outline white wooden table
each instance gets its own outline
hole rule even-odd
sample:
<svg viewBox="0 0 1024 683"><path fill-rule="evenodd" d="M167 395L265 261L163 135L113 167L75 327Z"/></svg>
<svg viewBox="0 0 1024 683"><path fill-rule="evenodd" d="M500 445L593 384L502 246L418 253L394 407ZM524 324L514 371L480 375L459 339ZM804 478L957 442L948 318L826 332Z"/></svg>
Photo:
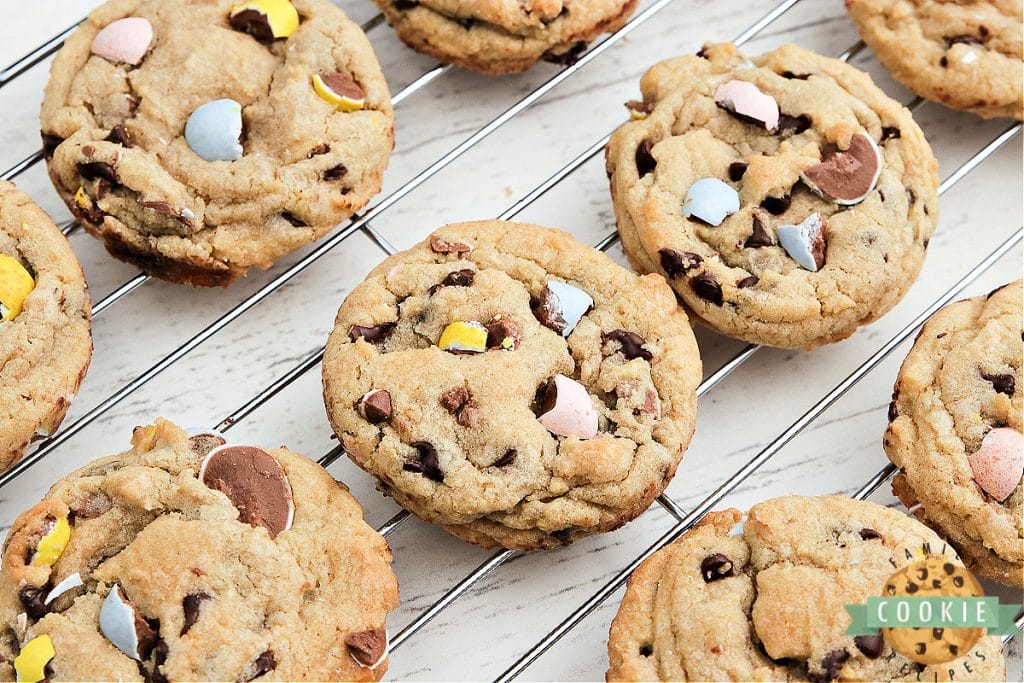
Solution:
<svg viewBox="0 0 1024 683"><path fill-rule="evenodd" d="M384 254L365 231L358 231L282 285L280 275L317 247L307 247L266 272L256 272L227 290L190 290L156 281L144 283L96 317L93 366L64 425L77 430L0 491L0 519L5 529L19 512L36 501L56 478L92 459L125 449L133 426L163 415L183 425L213 426L316 352L325 340L341 299ZM887 463L880 445L892 383L909 343L903 343L783 448L777 438L1017 230L1022 224L1021 138L1018 134L943 195L940 223L920 279L893 312L847 341L809 353L762 349L702 397L696 436L667 494L688 512L764 449L777 453L715 506L744 506L780 494L854 493ZM656 60L695 50L704 42L731 40L782 0L663 0L664 7L509 120L370 220L371 227L397 248L407 247L446 222L498 215L605 136L624 118L623 101L637 96L639 74ZM498 677L677 522L657 504L625 528L549 553L515 556L466 588L466 593L402 640L392 657L388 678L424 680L492 679ZM369 32L394 94L413 81L422 86L397 105L397 144L378 205L450 151L559 73L561 67L544 63L525 75L492 79L452 68L416 82L436 64L402 46L383 24ZM393 637L495 554L467 545L433 526L410 518L390 534L403 603L389 623ZM318 459L334 447L322 405L318 364L234 426L232 440L290 448ZM567 229L593 245L615 230L601 154L595 155L521 212L518 218ZM524 680L604 680L607 628L621 598L620 588L521 673ZM756 53L790 41L825 54L838 55L858 41L839 0L802 0L746 43L745 51ZM38 150L38 109L49 60L0 88L0 172ZM1010 126L924 103L917 113L946 177ZM0 69L82 17L96 0L46 0L6 12L0 27ZM85 268L95 302L138 275L136 270L109 258L96 242L79 231L70 239ZM330 468L365 506L369 523L380 526L399 510L374 490L372 481L342 456ZM129 393L122 388L260 291L267 297L178 360ZM1022 275L1019 243L966 288L965 295L980 293ZM16 181L60 222L70 218L38 163ZM744 345L699 329L698 338L708 375L739 353ZM865 50L852 61L902 102L912 101ZM378 14L369 0L343 0L339 4L359 23ZM1008 649L1009 680L1021 680L1019 637ZM886 482L870 498L895 505ZM989 592L1020 602L1020 593L988 585ZM120 391L109 411L93 409Z"/></svg>

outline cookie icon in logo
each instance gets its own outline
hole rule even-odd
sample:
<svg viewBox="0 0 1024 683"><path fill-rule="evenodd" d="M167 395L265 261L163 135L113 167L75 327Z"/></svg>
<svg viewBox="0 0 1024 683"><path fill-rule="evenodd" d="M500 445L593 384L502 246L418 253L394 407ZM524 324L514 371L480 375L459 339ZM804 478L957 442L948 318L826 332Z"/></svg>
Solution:
<svg viewBox="0 0 1024 683"><path fill-rule="evenodd" d="M983 597L984 593L977 579L962 566L955 564L944 556L928 556L899 570L888 579L883 594L890 597ZM985 632L984 628L900 627L882 629L883 635L893 648L913 661L927 665L948 662L961 656L977 643Z"/></svg>

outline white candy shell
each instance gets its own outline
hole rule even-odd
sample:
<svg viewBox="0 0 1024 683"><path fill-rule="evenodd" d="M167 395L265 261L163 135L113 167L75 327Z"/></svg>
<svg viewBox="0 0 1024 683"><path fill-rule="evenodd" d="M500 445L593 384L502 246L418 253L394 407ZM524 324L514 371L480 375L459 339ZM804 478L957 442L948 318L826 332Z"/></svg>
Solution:
<svg viewBox="0 0 1024 683"><path fill-rule="evenodd" d="M716 87L714 98L716 103L742 117L762 123L769 132L775 131L778 126L780 116L778 104L773 97L762 92L753 83L737 80L731 80Z"/></svg>
<svg viewBox="0 0 1024 683"><path fill-rule="evenodd" d="M147 19L138 17L130 17L117 20L107 25L96 34L91 45L91 52L114 63L125 63L135 66L140 63L148 50L154 35L152 25Z"/></svg>
<svg viewBox="0 0 1024 683"><path fill-rule="evenodd" d="M682 209L683 215L688 218L694 217L712 226L719 226L727 216L739 211L740 206L739 195L733 188L718 178L704 178L693 183L688 190Z"/></svg>
<svg viewBox="0 0 1024 683"><path fill-rule="evenodd" d="M80 573L77 572L70 575L54 586L52 590L47 595L44 600L44 604L48 605L61 595L67 592L83 585L83 582Z"/></svg>
<svg viewBox="0 0 1024 683"><path fill-rule="evenodd" d="M138 636L135 626L135 608L123 598L118 584L114 584L111 588L100 609L99 620L100 629L104 636L119 650L126 655L138 661L142 661L138 651Z"/></svg>
<svg viewBox="0 0 1024 683"><path fill-rule="evenodd" d="M555 402L553 406L538 417L539 422L549 431L559 436L574 436L584 440L596 436L598 428L598 416L587 390L580 384L569 378L559 374L554 377Z"/></svg>
<svg viewBox="0 0 1024 683"><path fill-rule="evenodd" d="M824 263L823 238L823 223L819 213L813 213L798 225L784 225L780 226L777 233L779 242L786 252L804 268L812 272L816 272L820 269L819 260Z"/></svg>
<svg viewBox="0 0 1024 683"><path fill-rule="evenodd" d="M1024 435L1011 428L997 428L991 430L984 438L978 451L968 455L968 461L973 473L975 480L982 489L996 500L1002 502L1012 495L1024 474Z"/></svg>
<svg viewBox="0 0 1024 683"><path fill-rule="evenodd" d="M561 315L566 323L561 336L568 338L581 319L594 305L593 299L586 292L564 282L549 280L546 287L557 299Z"/></svg>
<svg viewBox="0 0 1024 683"><path fill-rule="evenodd" d="M203 104L192 113L186 123L184 134L187 144L198 156L208 161L233 161L239 159L244 151L239 141L242 131L241 104L231 99L220 99Z"/></svg>

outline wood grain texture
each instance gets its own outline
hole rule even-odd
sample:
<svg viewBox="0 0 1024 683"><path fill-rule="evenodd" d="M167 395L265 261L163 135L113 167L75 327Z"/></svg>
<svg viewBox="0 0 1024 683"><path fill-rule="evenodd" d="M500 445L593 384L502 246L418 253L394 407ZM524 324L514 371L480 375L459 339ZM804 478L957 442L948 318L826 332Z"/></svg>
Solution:
<svg viewBox="0 0 1024 683"><path fill-rule="evenodd" d="M808 353L764 349L701 400L696 437L667 493L688 510L752 457L1022 224L1021 143L1017 137L943 197L940 222L919 281L891 314L842 343ZM776 4L776 0L678 0L375 220L372 225L399 248L409 246L443 223L497 215L625 119L622 103L637 96L639 75L654 61L698 48L702 42L731 39ZM371 239L357 234L62 446L13 484L0 490L0 521L5 526L43 494L56 477L94 458L126 448L132 427L161 414L183 425L212 426L323 344L343 296L384 256ZM391 661L389 680L475 680L495 677L669 527L673 520L658 506L622 529L558 551L521 557L497 570L398 649ZM880 444L892 382L908 346L903 346L734 492L724 504L745 507L775 494L852 492L887 462ZM94 363L67 420L73 421L308 253L308 247L267 272L256 272L227 290L196 291L157 282L147 284L96 319ZM397 143L382 198L557 73L558 66L543 64L523 75L495 79L452 69L397 107ZM391 536L403 603L389 624L393 635L490 555L417 520L409 520ZM317 367L230 431L235 440L291 449L317 458L333 447L323 409ZM592 244L615 229L600 155L525 210L518 218L567 229ZM837 55L858 40L841 4L832 0L804 0L745 46L753 54L790 41L825 54ZM604 680L607 630L621 594L615 595L527 671L527 680ZM38 149L38 109L48 61L0 90L0 170ZM943 178L1008 126L926 104L915 115L933 145ZM0 66L6 65L86 13L96 0L54 0L13 14L0 24ZM388 27L369 32L393 92L433 66L432 61L405 48ZM136 273L129 266L112 261L95 241L80 232L72 238L97 301ZM348 484L375 526L389 519L398 509L375 491L369 478L343 458L329 469ZM17 180L59 222L69 217L39 165ZM1020 276L1021 252L1019 246L964 293L972 296ZM743 347L738 343L698 329L705 367L710 373ZM913 96L892 82L866 49L853 61L896 98L908 103ZM358 22L377 14L370 0L338 2ZM1010 680L1021 680L1019 637L1008 654ZM873 499L895 505L886 485ZM988 585L989 591L1017 601L1021 597Z"/></svg>

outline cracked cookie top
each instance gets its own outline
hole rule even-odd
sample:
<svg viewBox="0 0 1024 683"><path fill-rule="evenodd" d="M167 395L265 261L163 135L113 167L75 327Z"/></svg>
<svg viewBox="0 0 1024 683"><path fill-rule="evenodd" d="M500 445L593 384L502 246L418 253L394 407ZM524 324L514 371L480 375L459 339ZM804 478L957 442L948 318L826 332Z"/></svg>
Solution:
<svg viewBox="0 0 1024 683"><path fill-rule="evenodd" d="M374 0L403 41L411 47L442 61L489 74L501 74L524 71L541 59L564 64L572 63L592 39L605 32L612 32L621 27L637 5L636 0L476 0Z"/></svg>
<svg viewBox="0 0 1024 683"><path fill-rule="evenodd" d="M115 0L97 8L67 41L53 63L41 112L41 128L51 179L75 216L116 255L163 279L203 286L227 284L253 267L268 268L276 259L317 238L364 206L378 192L393 142L393 115L389 92L370 44L357 26L328 0L258 0L254 2L170 0Z"/></svg>
<svg viewBox="0 0 1024 683"><path fill-rule="evenodd" d="M651 67L640 82L644 100L629 103L634 120L617 129L607 148L607 164L618 227L627 256L638 270L664 274L686 307L704 324L726 335L771 346L808 348L844 339L860 325L880 317L898 302L920 269L938 215L937 164L922 133L905 108L882 93L865 74L841 62L788 45L748 61L731 44L708 45L697 55L672 59Z"/></svg>
<svg viewBox="0 0 1024 683"><path fill-rule="evenodd" d="M362 509L345 488L314 462L287 450L229 445L215 433L191 437L164 419L135 430L130 451L96 461L58 481L41 502L18 517L6 539L0 581L0 678L7 680L66 680L179 681L190 680L378 680L386 669L386 615L397 606L397 587L387 543L362 521Z"/></svg>
<svg viewBox="0 0 1024 683"><path fill-rule="evenodd" d="M1022 433L1022 363L1024 359L1022 336L1022 283L1018 280L989 294L948 305L927 321L901 368L895 387L884 444L888 456L900 469L893 488L908 506L918 505L917 516L955 544L973 571L1006 584L1020 586L1024 580L1024 487L1021 483L1024 443Z"/></svg>
<svg viewBox="0 0 1024 683"><path fill-rule="evenodd" d="M942 103L955 109L973 112L985 118L1002 117L1021 119L1024 114L1022 83L1024 79L1024 41L1022 37L1022 6L1020 0L904 0L898 3L887 0L846 0L847 11L856 24L864 40L872 49L879 60L897 80L924 98Z"/></svg>
<svg viewBox="0 0 1024 683"><path fill-rule="evenodd" d="M61 422L87 370L91 355L91 303L82 269L66 239L47 215L11 183L0 180L0 471L7 469L20 458L32 440L53 434Z"/></svg>
<svg viewBox="0 0 1024 683"><path fill-rule="evenodd" d="M654 554L634 572L610 632L608 680L683 681L734 680L810 681L817 683L840 680L1005 680L1005 666L999 637L983 637L968 654L946 664L926 666L915 663L893 649L881 636L845 636L850 617L843 605L864 603L867 597L881 594L887 580L900 568L930 553L959 565L955 552L926 527L897 511L879 505L840 497L792 497L777 498L755 505L746 516L734 509L710 513L681 539Z"/></svg>
<svg viewBox="0 0 1024 683"><path fill-rule="evenodd" d="M560 231L523 224L487 221L446 226L418 246L384 261L345 299L326 347L323 368L325 401L330 422L352 460L379 480L381 490L414 513L475 544L531 550L556 546L595 532L613 529L637 516L664 490L692 436L701 368L693 333L660 276L637 277Z"/></svg>

